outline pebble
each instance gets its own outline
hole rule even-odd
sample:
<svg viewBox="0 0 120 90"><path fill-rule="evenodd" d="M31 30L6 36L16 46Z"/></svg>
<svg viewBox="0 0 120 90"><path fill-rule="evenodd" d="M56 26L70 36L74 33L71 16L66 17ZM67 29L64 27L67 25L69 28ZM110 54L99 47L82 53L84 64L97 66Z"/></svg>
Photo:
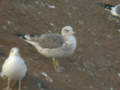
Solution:
<svg viewBox="0 0 120 90"><path fill-rule="evenodd" d="M45 77L45 79L52 83L53 81L53 80L49 75L48 77L47 73L43 72L40 73Z"/></svg>
<svg viewBox="0 0 120 90"><path fill-rule="evenodd" d="M48 8L53 8L51 9L57 8L53 5L48 5Z"/></svg>
<svg viewBox="0 0 120 90"><path fill-rule="evenodd" d="M36 85L40 88L42 88L42 86L40 82Z"/></svg>
<svg viewBox="0 0 120 90"><path fill-rule="evenodd" d="M1 27L5 30L7 30L7 26L5 25L4 25Z"/></svg>
<svg viewBox="0 0 120 90"><path fill-rule="evenodd" d="M118 73L118 77L120 77L120 73Z"/></svg>
<svg viewBox="0 0 120 90"><path fill-rule="evenodd" d="M110 90L115 90L112 88L110 88Z"/></svg>
<svg viewBox="0 0 120 90"><path fill-rule="evenodd" d="M35 1L35 4L39 4L39 1Z"/></svg>
<svg viewBox="0 0 120 90"><path fill-rule="evenodd" d="M72 17L72 13L70 12L67 13L69 17Z"/></svg>
<svg viewBox="0 0 120 90"><path fill-rule="evenodd" d="M50 23L51 26L54 26L54 23Z"/></svg>
<svg viewBox="0 0 120 90"><path fill-rule="evenodd" d="M12 23L9 19L8 21L8 25L12 24Z"/></svg>
<svg viewBox="0 0 120 90"><path fill-rule="evenodd" d="M85 24L84 23L84 21L80 20L77 22L81 25Z"/></svg>
<svg viewBox="0 0 120 90"><path fill-rule="evenodd" d="M116 30L119 32L120 32L120 29Z"/></svg>

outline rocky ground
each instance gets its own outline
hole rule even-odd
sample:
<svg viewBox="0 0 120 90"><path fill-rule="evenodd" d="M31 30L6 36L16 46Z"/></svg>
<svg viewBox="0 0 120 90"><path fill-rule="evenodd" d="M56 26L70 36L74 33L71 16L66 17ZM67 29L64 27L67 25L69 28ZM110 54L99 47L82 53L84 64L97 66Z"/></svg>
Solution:
<svg viewBox="0 0 120 90"><path fill-rule="evenodd" d="M118 4L120 1L118 0L20 0L0 0L0 70L4 61L8 57L9 51L12 47L20 47L22 57L24 58L28 66L28 74L23 82L22 90L119 90L120 88L120 30L120 24L119 18L112 17L109 12L105 11L104 9L97 5L97 2L102 2L114 4ZM52 63L51 58L46 58L38 53L35 48L30 45L26 43L15 35L16 32L26 33L39 34L53 32L60 32L61 28L67 25L69 25L73 27L76 33L77 41L77 48L74 54L67 58L60 59L60 63L65 69L65 71L61 73L55 72ZM4 90L7 85L7 80L0 78L0 90ZM40 73L45 72L53 81L52 83L48 80ZM17 90L17 86L12 89Z"/></svg>

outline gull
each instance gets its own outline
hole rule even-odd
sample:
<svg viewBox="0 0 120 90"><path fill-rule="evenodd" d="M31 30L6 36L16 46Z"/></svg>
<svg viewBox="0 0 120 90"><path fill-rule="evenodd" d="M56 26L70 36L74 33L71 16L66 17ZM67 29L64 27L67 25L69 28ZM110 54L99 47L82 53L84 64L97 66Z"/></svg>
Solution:
<svg viewBox="0 0 120 90"><path fill-rule="evenodd" d="M120 17L120 4L114 5L101 3L98 3L99 5L105 9L105 10L110 12L113 16Z"/></svg>
<svg viewBox="0 0 120 90"><path fill-rule="evenodd" d="M24 77L25 76L27 71L27 67L25 63L24 64L24 60L20 55L19 48L15 48L17 47L11 49L8 57L5 61L2 67L2 73L1 71L2 75L3 76L4 76L8 78L8 85L7 90L10 90L10 81L13 80L19 80L19 86L18 90L21 90L21 81Z"/></svg>
<svg viewBox="0 0 120 90"><path fill-rule="evenodd" d="M63 70L62 66L61 68L58 61L56 58L60 58L69 56L73 54L76 48L76 39L74 35L75 32L74 32L72 27L70 26L66 26L62 28L61 33L62 34L54 33L46 33L41 35L37 35L25 34L17 33L17 35L23 39L25 39L23 40L35 47L39 53L47 57L51 57L53 62L54 67L56 71L60 72L64 71Z"/></svg>

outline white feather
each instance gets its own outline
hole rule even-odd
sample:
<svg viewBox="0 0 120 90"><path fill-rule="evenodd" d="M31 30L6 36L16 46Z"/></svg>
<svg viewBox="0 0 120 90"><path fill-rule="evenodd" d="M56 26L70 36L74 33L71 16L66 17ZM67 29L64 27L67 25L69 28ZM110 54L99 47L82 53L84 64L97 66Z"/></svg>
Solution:
<svg viewBox="0 0 120 90"><path fill-rule="evenodd" d="M21 80L25 75L27 71L27 67L25 63L24 64L24 59L20 56L19 51L19 49L17 48L12 48L8 58L6 59L2 67L2 71L3 75L7 76L9 80Z"/></svg>

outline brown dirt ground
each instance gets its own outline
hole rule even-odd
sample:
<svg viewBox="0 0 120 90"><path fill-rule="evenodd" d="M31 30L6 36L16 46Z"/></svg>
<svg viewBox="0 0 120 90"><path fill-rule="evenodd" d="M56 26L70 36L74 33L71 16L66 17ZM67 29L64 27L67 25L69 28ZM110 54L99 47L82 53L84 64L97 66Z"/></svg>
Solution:
<svg viewBox="0 0 120 90"><path fill-rule="evenodd" d="M118 75L120 72L120 34L119 25L113 20L109 20L109 12L104 11L104 9L98 6L96 3L101 1L107 3L116 4L120 2L119 0L62 0L26 0L25 5L20 4L18 0L0 0L0 66L1 68L5 59L8 56L10 48L15 47L19 47L21 51L22 56L25 60L28 66L28 72L29 76L26 76L27 79L23 81L27 84L23 85L23 90L43 90L45 89L40 89L38 84L42 81L44 84L43 88L46 87L52 90L120 90L120 78ZM38 53L35 48L30 45L26 43L15 35L16 32L29 33L40 34L48 32L60 32L61 28L67 25L71 25L77 33L76 35L78 43L77 42L77 47L76 51L71 57L60 59L60 63L65 69L65 71L61 73L55 72L52 63L51 59L46 58ZM41 72L45 72L54 80L52 84L44 78L41 74ZM0 79L0 90L3 90L7 85L7 80ZM57 8L48 8L48 5L55 5ZM16 90L18 89L13 89Z"/></svg>

